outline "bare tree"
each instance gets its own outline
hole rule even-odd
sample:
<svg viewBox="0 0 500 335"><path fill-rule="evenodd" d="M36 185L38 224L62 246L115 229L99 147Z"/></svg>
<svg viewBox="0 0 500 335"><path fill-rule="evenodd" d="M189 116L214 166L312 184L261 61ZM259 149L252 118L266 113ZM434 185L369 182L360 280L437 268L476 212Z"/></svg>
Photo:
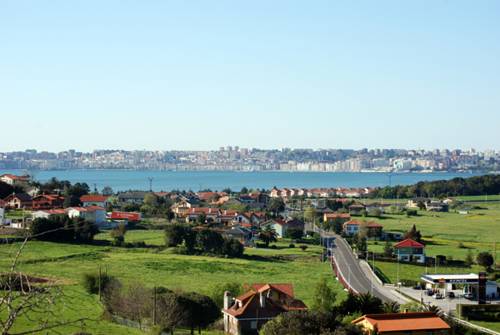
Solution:
<svg viewBox="0 0 500 335"><path fill-rule="evenodd" d="M64 297L64 293L61 287L53 283L26 275L18 271L18 267L22 253L31 237L27 235L13 256L11 265L6 273L1 274L0 281L0 333L3 335L24 335L44 332L49 330L57 332L57 328L68 325L76 325L90 319L86 318L80 318L72 320L64 320L54 310L54 305ZM29 321L30 328L20 331L13 330L15 326L19 323L21 319Z"/></svg>

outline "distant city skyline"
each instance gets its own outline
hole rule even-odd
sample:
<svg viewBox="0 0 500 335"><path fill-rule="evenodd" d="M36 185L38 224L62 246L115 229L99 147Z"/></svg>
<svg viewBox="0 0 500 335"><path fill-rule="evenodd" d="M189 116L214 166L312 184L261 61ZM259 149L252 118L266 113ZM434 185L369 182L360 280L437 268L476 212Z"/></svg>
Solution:
<svg viewBox="0 0 500 335"><path fill-rule="evenodd" d="M213 150L231 143L246 148L403 148L500 150L500 1L429 1L408 2L386 1L336 2L321 0L310 3L291 0L236 2L225 0L214 2L91 0L79 2L6 0L0 3L0 152L33 149L58 152L72 148L86 153L96 149L154 150Z"/></svg>

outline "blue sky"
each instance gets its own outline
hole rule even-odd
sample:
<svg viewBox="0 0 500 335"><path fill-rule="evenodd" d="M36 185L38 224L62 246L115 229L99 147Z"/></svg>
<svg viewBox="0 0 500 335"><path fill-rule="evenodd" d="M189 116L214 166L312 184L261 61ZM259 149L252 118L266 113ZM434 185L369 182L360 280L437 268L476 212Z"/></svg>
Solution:
<svg viewBox="0 0 500 335"><path fill-rule="evenodd" d="M457 148L500 149L500 1L268 1L134 1L0 0L0 152L30 148L45 150L122 148L127 149L213 149L227 145L267 148Z"/></svg>

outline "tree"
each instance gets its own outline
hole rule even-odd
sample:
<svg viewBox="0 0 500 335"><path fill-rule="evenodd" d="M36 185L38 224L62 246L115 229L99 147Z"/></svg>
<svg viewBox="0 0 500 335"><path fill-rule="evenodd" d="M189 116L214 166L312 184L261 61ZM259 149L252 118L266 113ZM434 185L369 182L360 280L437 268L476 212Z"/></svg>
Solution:
<svg viewBox="0 0 500 335"><path fill-rule="evenodd" d="M391 301L389 302L384 302L382 308L384 313L399 313L400 309L400 305L396 302L395 301Z"/></svg>
<svg viewBox="0 0 500 335"><path fill-rule="evenodd" d="M478 254L476 260L478 265L479 265L483 266L486 270L486 271L490 271L492 266L494 262L494 259L491 253L487 252L482 252Z"/></svg>
<svg viewBox="0 0 500 335"><path fill-rule="evenodd" d="M54 332L59 328L64 326L73 325L83 322L88 319L84 317L78 317L75 319L69 319L66 313L62 314L60 309L56 307L57 303L64 300L64 290L58 285L41 285L37 283L37 279L26 275L19 271L18 266L22 253L28 244L28 241L35 236L30 230L30 235L26 236L24 240L19 246L12 258L10 265L4 272L0 279L0 318L0 334L36 334ZM12 329L21 329L21 326L24 331L11 333ZM25 320L29 320L28 324Z"/></svg>
<svg viewBox="0 0 500 335"><path fill-rule="evenodd" d="M13 193L15 193L15 191L14 187L8 184L1 181L0 182L0 199L2 199L12 194Z"/></svg>
<svg viewBox="0 0 500 335"><path fill-rule="evenodd" d="M157 322L159 327L164 331L168 331L172 334L174 334L175 329L180 326L189 322L189 312L187 308L189 301L184 297L173 292L166 292L158 297L156 309L157 311Z"/></svg>
<svg viewBox="0 0 500 335"><path fill-rule="evenodd" d="M241 192L240 190L240 194L247 194L249 192L247 188L246 187L242 187Z"/></svg>
<svg viewBox="0 0 500 335"><path fill-rule="evenodd" d="M260 334L265 335L292 335L315 334L319 334L322 328L321 322L317 313L308 311L291 311L293 312L284 313L266 323L261 329Z"/></svg>
<svg viewBox="0 0 500 335"><path fill-rule="evenodd" d="M189 292L182 295L186 302L185 306L187 309L187 317L185 326L188 326L191 330L191 334L194 334L194 330L196 327L201 335L201 329L205 328L217 320L220 316L220 309L210 297L193 292Z"/></svg>
<svg viewBox="0 0 500 335"><path fill-rule="evenodd" d="M148 206L153 207L159 206L158 205L158 197L153 193L148 193L144 195L144 199L143 203Z"/></svg>
<svg viewBox="0 0 500 335"><path fill-rule="evenodd" d="M114 194L113 190L110 186L106 186L102 189L101 193L105 196L112 196Z"/></svg>
<svg viewBox="0 0 500 335"><path fill-rule="evenodd" d="M234 282L228 282L226 283L220 283L215 285L212 289L210 295L211 298L216 304L219 308L223 308L224 301L224 294L227 290L231 295L236 297L243 293L243 288L241 284Z"/></svg>
<svg viewBox="0 0 500 335"><path fill-rule="evenodd" d="M387 257L392 257L393 253L393 248L390 242L388 241L386 241L384 247L384 256Z"/></svg>
<svg viewBox="0 0 500 335"><path fill-rule="evenodd" d="M375 297L368 293L356 295L352 293L349 293L348 297L340 304L339 309L341 314L346 315L352 314L358 312L362 314L372 314L381 313L383 310L383 303L379 298Z"/></svg>
<svg viewBox="0 0 500 335"><path fill-rule="evenodd" d="M197 222L200 224L205 224L207 222L207 218L205 214L204 213L200 213L202 214L199 214L197 218Z"/></svg>
<svg viewBox="0 0 500 335"><path fill-rule="evenodd" d="M271 242L276 242L277 240L277 234L275 230L270 226L268 224L259 234L259 240L263 241L265 245L267 248Z"/></svg>
<svg viewBox="0 0 500 335"><path fill-rule="evenodd" d="M356 244L356 248L358 252L359 253L361 254L366 255L367 249L367 238L362 236L358 236Z"/></svg>
<svg viewBox="0 0 500 335"><path fill-rule="evenodd" d="M119 223L115 228L110 231L110 235L113 239L113 241L114 245L119 246L123 245L125 240L125 235L127 231L126 225L122 223Z"/></svg>
<svg viewBox="0 0 500 335"><path fill-rule="evenodd" d="M307 207L304 212L304 219L311 223L315 222L315 221L317 214L316 209L313 207Z"/></svg>
<svg viewBox="0 0 500 335"><path fill-rule="evenodd" d="M294 240L302 238L304 234L303 230L299 228L290 228L286 230L285 236L288 238L294 239Z"/></svg>
<svg viewBox="0 0 500 335"><path fill-rule="evenodd" d="M469 249L466 255L465 261L464 261L467 266L472 266L474 264L474 260L473 255L470 249Z"/></svg>
<svg viewBox="0 0 500 335"><path fill-rule="evenodd" d="M328 285L327 277L323 276L317 284L314 292L313 309L319 312L326 313L331 313L334 309L335 304L336 300L336 294L330 285Z"/></svg>
<svg viewBox="0 0 500 335"><path fill-rule="evenodd" d="M405 233L404 238L407 239L411 239L416 241L420 243L422 242L422 236L420 232L416 229L416 225L414 224L411 229L407 232Z"/></svg>
<svg viewBox="0 0 500 335"><path fill-rule="evenodd" d="M221 234L215 231L208 229L203 229L197 233L196 238L196 246L202 251L208 253L219 254L223 246L224 240Z"/></svg>
<svg viewBox="0 0 500 335"><path fill-rule="evenodd" d="M235 239L231 238L228 239L226 238L223 243L222 250L222 254L231 257L240 257L242 256L244 251L244 247L242 243Z"/></svg>
<svg viewBox="0 0 500 335"><path fill-rule="evenodd" d="M177 246L183 242L185 234L186 228L184 225L178 224L173 224L165 227L165 243L167 247L173 247Z"/></svg>
<svg viewBox="0 0 500 335"><path fill-rule="evenodd" d="M276 216L285 209L285 204L282 198L278 197L274 198L272 198L269 202L268 207L269 211L270 211Z"/></svg>

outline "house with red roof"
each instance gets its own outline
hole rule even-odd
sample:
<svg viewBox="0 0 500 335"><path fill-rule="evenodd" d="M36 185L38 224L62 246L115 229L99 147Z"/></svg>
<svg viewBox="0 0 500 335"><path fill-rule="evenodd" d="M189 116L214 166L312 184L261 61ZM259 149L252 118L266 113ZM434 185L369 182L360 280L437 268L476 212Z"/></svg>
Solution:
<svg viewBox="0 0 500 335"><path fill-rule="evenodd" d="M372 221L367 222L356 220L351 220L343 223L343 231L346 235L351 236L358 234L364 226L367 230L367 237L380 237L382 233L383 227L382 225L376 222Z"/></svg>
<svg viewBox="0 0 500 335"><path fill-rule="evenodd" d="M108 196L101 195L95 194L87 194L89 195L84 195L80 197L80 201L81 201L83 207L96 206L106 208L108 204Z"/></svg>
<svg viewBox="0 0 500 335"><path fill-rule="evenodd" d="M304 231L305 227L305 223L298 219L288 219L286 220L279 218L273 219L267 221L262 224L262 226L266 226L270 227L276 231L277 237L281 238L286 237L288 230L292 229L296 229Z"/></svg>
<svg viewBox="0 0 500 335"><path fill-rule="evenodd" d="M64 203L64 197L57 194L41 194L43 195L39 195L32 198L32 209L35 210L45 210L58 208L62 208Z"/></svg>
<svg viewBox="0 0 500 335"><path fill-rule="evenodd" d="M307 307L302 301L295 298L292 284L254 284L249 286L247 292L233 299L229 291L224 293L224 308L222 309L225 333L233 335L248 334L258 334L259 330L265 323L283 313L291 311L302 311L307 310Z"/></svg>
<svg viewBox="0 0 500 335"><path fill-rule="evenodd" d="M219 217L221 213L219 209L218 208L206 207L194 207L189 209L186 215L186 222L188 222L197 221L200 216L204 215L207 222L211 222L220 223Z"/></svg>
<svg viewBox="0 0 500 335"><path fill-rule="evenodd" d="M406 239L394 245L395 254L396 254L399 261L410 262L425 263L425 245L411 239Z"/></svg>
<svg viewBox="0 0 500 335"><path fill-rule="evenodd" d="M359 326L366 335L378 334L403 335L447 335L451 334L451 327L440 317L434 313L430 312L414 312L410 313L399 313L377 314L368 314L352 321L352 324Z"/></svg>

